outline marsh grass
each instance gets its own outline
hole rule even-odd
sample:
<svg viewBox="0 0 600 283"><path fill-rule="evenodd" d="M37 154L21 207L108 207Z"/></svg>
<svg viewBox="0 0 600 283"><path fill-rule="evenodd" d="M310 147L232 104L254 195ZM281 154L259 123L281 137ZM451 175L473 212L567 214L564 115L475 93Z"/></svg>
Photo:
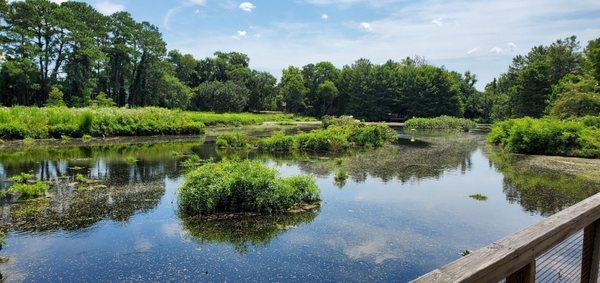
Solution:
<svg viewBox="0 0 600 283"><path fill-rule="evenodd" d="M308 176L280 177L277 171L266 166L259 161L253 160L227 160L217 163L208 163L188 173L185 177L183 184L179 190L179 205L184 213L194 215L221 213L234 213L251 212L268 213L276 211L285 211L297 205L307 203L315 203L320 200L319 191L314 179Z"/></svg>
<svg viewBox="0 0 600 283"><path fill-rule="evenodd" d="M426 130L458 130L467 131L471 129L476 127L477 125L474 121L467 119L448 116L441 116L433 118L412 118L406 121L404 125L405 129Z"/></svg>
<svg viewBox="0 0 600 283"><path fill-rule="evenodd" d="M76 108L54 107L41 108L35 107L13 107L11 108L0 108L0 138L9 139L31 139L73 137L79 138L87 135L96 137L119 136L175 135L186 134L201 134L204 129L204 124L191 118L187 112L152 107L131 109L110 107L102 108Z"/></svg>

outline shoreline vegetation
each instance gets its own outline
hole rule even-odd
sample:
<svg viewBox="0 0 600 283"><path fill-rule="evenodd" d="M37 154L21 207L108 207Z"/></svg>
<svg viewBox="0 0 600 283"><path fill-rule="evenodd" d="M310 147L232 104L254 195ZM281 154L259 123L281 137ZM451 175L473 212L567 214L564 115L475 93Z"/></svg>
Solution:
<svg viewBox="0 0 600 283"><path fill-rule="evenodd" d="M286 114L221 113L193 112L152 107L137 108L95 107L77 108L55 107L23 107L18 106L9 108L0 108L0 139L6 140L21 139L27 140L52 138L66 140L70 138L79 138L129 136L176 135L195 135L204 133L206 126L230 126L257 125L266 122L278 122L313 121L313 118Z"/></svg>
<svg viewBox="0 0 600 283"><path fill-rule="evenodd" d="M488 135L488 141L510 152L526 154L532 154L596 158L600 158L600 117L596 116L587 116L566 121L562 121L554 118L533 119L528 117L524 118L507 120L493 125L491 131Z"/></svg>

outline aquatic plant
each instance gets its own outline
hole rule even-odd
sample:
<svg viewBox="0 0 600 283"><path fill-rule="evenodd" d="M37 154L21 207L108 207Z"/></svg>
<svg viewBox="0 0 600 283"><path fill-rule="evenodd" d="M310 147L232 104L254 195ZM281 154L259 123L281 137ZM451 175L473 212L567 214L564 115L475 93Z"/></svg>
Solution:
<svg viewBox="0 0 600 283"><path fill-rule="evenodd" d="M10 181L14 183L25 183L30 180L34 180L34 176L32 174L24 172L22 172L9 178L9 182Z"/></svg>
<svg viewBox="0 0 600 283"><path fill-rule="evenodd" d="M489 198L488 197L482 194L477 193L479 194L475 194L468 196L471 198L475 200L481 201L485 201Z"/></svg>
<svg viewBox="0 0 600 283"><path fill-rule="evenodd" d="M600 157L600 129L596 118L577 119L570 121L563 121L549 118L537 119L526 117L527 118L513 119L494 124L488 136L488 141L496 145L499 145L511 152L518 153L569 156L596 158Z"/></svg>
<svg viewBox="0 0 600 283"><path fill-rule="evenodd" d="M381 146L387 142L395 141L397 136L395 131L389 127L383 124L354 124L356 125L336 126L331 126L326 129L320 129L305 133L300 133L293 135L277 135L259 140L258 146L260 150L274 152L288 152L296 150L314 152L341 152L346 150L352 146L371 147L377 147Z"/></svg>
<svg viewBox="0 0 600 283"><path fill-rule="evenodd" d="M188 173L185 177L183 184L179 190L179 204L183 212L190 214L205 214L225 212L264 212L283 211L304 203L314 203L320 200L318 187L312 177L304 176L286 177L288 178L279 177L277 171L269 168L257 160L245 160L243 161L226 161L206 164Z"/></svg>
<svg viewBox="0 0 600 283"><path fill-rule="evenodd" d="M37 181L33 183L16 183L11 186L9 190L20 194L19 198L23 200L37 198L44 195L47 190L49 189L49 185L41 181Z"/></svg>
<svg viewBox="0 0 600 283"><path fill-rule="evenodd" d="M351 116L342 116L338 117L326 115L321 118L322 123L324 128L328 128L328 127L333 125L336 126L347 126L359 124L360 122L353 117Z"/></svg>
<svg viewBox="0 0 600 283"><path fill-rule="evenodd" d="M349 176L347 172L345 170L341 169L337 169L334 177L334 181L336 186L340 187L340 188L344 186Z"/></svg>
<svg viewBox="0 0 600 283"><path fill-rule="evenodd" d="M406 121L404 127L405 129L428 130L457 130L468 131L468 130L476 127L477 125L474 121L467 119L448 116L441 116L433 118L412 118Z"/></svg>
<svg viewBox="0 0 600 283"><path fill-rule="evenodd" d="M216 136L216 143L217 147L222 148L245 148L251 146L253 142L251 137L239 131L233 132L220 134Z"/></svg>
<svg viewBox="0 0 600 283"><path fill-rule="evenodd" d="M125 160L126 163L130 164L134 164L138 161L136 157L132 156L127 156Z"/></svg>

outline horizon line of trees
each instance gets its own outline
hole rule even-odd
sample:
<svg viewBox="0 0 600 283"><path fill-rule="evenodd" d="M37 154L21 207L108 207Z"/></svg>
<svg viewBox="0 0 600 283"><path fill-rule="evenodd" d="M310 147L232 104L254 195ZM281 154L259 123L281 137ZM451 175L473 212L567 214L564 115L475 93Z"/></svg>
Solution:
<svg viewBox="0 0 600 283"><path fill-rule="evenodd" d="M463 74L428 64L422 57L407 58L399 62L390 60L383 64L375 64L364 58L339 69L328 61L283 69L280 81L269 73L251 69L249 56L236 52L215 52L213 56L198 60L189 54L182 54L176 50L168 51L159 29L148 22L136 22L127 11L105 16L86 3L69 1L59 4L46 0L0 1L0 86L0 103L5 106L22 105L63 105L74 107L93 105L110 105L133 107L151 106L221 112L279 110L319 117L325 115L352 115L359 119L372 120L406 119L412 117L458 116L488 122L514 117L552 115L563 118L575 115L598 114L600 103L598 98L600 74L600 39L590 41L583 51L575 37L559 40L549 46L535 46L528 55L516 56L507 72L487 85L482 93L475 88L476 76L469 72Z"/></svg>

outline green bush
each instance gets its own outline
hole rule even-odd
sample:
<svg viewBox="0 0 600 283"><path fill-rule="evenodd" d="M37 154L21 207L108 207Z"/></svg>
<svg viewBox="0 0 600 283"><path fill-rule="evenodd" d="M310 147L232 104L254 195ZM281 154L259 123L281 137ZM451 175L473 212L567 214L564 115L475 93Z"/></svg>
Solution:
<svg viewBox="0 0 600 283"><path fill-rule="evenodd" d="M296 205L316 202L320 200L318 188L313 178L304 176L284 178L279 177L276 170L267 167L258 161L244 160L246 161L226 161L206 164L188 173L185 177L183 184L179 190L179 204L183 212L190 214L205 214L227 212L269 212L287 210Z"/></svg>
<svg viewBox="0 0 600 283"><path fill-rule="evenodd" d="M259 149L272 152L287 152L295 150L317 152L341 152L346 150L352 146L378 147L388 142L395 141L397 135L395 131L389 127L383 124L354 124L356 125L336 126L331 126L325 129L314 130L310 132L297 134L288 136L281 135L277 135L260 140L258 144Z"/></svg>
<svg viewBox="0 0 600 283"><path fill-rule="evenodd" d="M468 130L476 127L477 125L474 121L467 119L448 116L441 116L434 118L413 118L406 121L404 127L407 129L426 130L430 129L437 130L459 130L468 131Z"/></svg>
<svg viewBox="0 0 600 283"><path fill-rule="evenodd" d="M600 129L593 126L587 126L588 123L593 124L595 120L590 118L568 121L562 121L555 119L535 119L527 117L525 118L508 120L494 124L491 131L488 135L488 140L492 143L499 145L512 152L519 153L587 157L595 158L600 157Z"/></svg>

